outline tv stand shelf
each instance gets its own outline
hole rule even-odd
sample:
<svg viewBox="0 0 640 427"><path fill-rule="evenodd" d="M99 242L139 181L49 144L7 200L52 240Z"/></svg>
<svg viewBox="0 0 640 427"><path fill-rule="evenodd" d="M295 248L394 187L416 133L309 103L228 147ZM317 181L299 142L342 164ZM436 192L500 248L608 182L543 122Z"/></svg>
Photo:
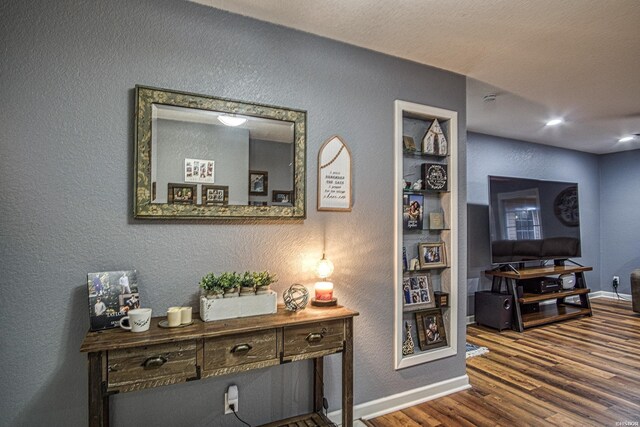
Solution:
<svg viewBox="0 0 640 427"><path fill-rule="evenodd" d="M592 312L589 299L590 289L586 287L584 272L591 271L592 267L574 266L549 266L547 267L536 267L517 270L511 269L507 271L499 270L489 270L484 273L492 278L492 292L500 292L503 280L506 284L507 292L514 296L513 325L518 332L522 332L524 329L554 322L561 321L585 315L591 316ZM518 296L518 281L521 280L551 276L557 276L572 273L576 275L576 285L574 289L541 294L525 293ZM548 304L538 305L538 311L523 313L525 306L539 303L545 301L555 300L556 304ZM565 297L578 296L580 303L565 302Z"/></svg>

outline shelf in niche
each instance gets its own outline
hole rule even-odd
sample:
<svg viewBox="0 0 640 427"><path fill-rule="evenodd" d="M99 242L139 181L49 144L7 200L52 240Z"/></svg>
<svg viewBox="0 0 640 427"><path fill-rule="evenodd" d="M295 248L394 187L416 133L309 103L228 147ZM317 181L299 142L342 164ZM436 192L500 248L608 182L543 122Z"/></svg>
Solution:
<svg viewBox="0 0 640 427"><path fill-rule="evenodd" d="M443 191L437 190L411 190L403 189L403 193L406 194L433 194L448 193L451 191L447 190L441 190Z"/></svg>
<svg viewBox="0 0 640 427"><path fill-rule="evenodd" d="M431 309L439 309L442 311L448 308L449 307L437 307L432 303L417 303L413 304L404 304L403 308L403 312L405 313L409 313L419 311Z"/></svg>
<svg viewBox="0 0 640 427"><path fill-rule="evenodd" d="M448 228L430 229L432 228L418 229L409 229L411 230L404 229L403 231L408 234L420 234L425 231L431 232L450 231L451 229L447 227Z"/></svg>
<svg viewBox="0 0 640 427"><path fill-rule="evenodd" d="M403 270L403 276L408 277L414 275L420 274L424 274L431 271L437 270L441 270L449 268L448 264L447 266L429 268L429 269L408 270Z"/></svg>
<svg viewBox="0 0 640 427"><path fill-rule="evenodd" d="M422 158L447 159L448 155L439 155L423 153L418 151L409 151L405 150L402 154L409 157Z"/></svg>

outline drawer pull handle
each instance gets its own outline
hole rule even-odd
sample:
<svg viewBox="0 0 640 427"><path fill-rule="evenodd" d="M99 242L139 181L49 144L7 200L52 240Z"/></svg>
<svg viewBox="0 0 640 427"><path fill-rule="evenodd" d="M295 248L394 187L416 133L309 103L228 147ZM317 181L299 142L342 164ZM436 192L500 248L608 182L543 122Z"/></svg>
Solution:
<svg viewBox="0 0 640 427"><path fill-rule="evenodd" d="M152 356L144 361L142 365L143 366L145 370L154 369L156 369L160 367L165 364L168 360L168 359L162 356Z"/></svg>
<svg viewBox="0 0 640 427"><path fill-rule="evenodd" d="M234 353L247 352L252 349L252 346L248 344L240 344L235 346L234 346L231 351L231 353Z"/></svg>
<svg viewBox="0 0 640 427"><path fill-rule="evenodd" d="M323 336L323 334L319 333L310 333L306 338L306 340L310 343L318 342L322 340Z"/></svg>

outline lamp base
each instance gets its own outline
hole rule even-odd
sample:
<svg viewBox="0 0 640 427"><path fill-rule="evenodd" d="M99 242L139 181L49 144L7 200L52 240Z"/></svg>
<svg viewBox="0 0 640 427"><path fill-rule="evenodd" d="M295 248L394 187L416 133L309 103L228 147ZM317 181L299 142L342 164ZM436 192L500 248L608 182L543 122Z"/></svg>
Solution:
<svg viewBox="0 0 640 427"><path fill-rule="evenodd" d="M337 304L337 298L333 298L330 300L317 300L316 298L312 298L311 301L311 305L319 307L325 307L336 306Z"/></svg>

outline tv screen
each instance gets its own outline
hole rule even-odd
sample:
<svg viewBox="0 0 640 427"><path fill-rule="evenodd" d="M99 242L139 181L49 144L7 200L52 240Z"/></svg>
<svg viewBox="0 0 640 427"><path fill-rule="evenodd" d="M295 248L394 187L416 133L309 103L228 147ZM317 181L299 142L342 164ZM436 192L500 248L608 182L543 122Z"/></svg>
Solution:
<svg viewBox="0 0 640 427"><path fill-rule="evenodd" d="M493 264L504 264L543 260L567 259L581 256L579 208L577 183L551 181L510 177L489 176L489 207L491 256Z"/></svg>

